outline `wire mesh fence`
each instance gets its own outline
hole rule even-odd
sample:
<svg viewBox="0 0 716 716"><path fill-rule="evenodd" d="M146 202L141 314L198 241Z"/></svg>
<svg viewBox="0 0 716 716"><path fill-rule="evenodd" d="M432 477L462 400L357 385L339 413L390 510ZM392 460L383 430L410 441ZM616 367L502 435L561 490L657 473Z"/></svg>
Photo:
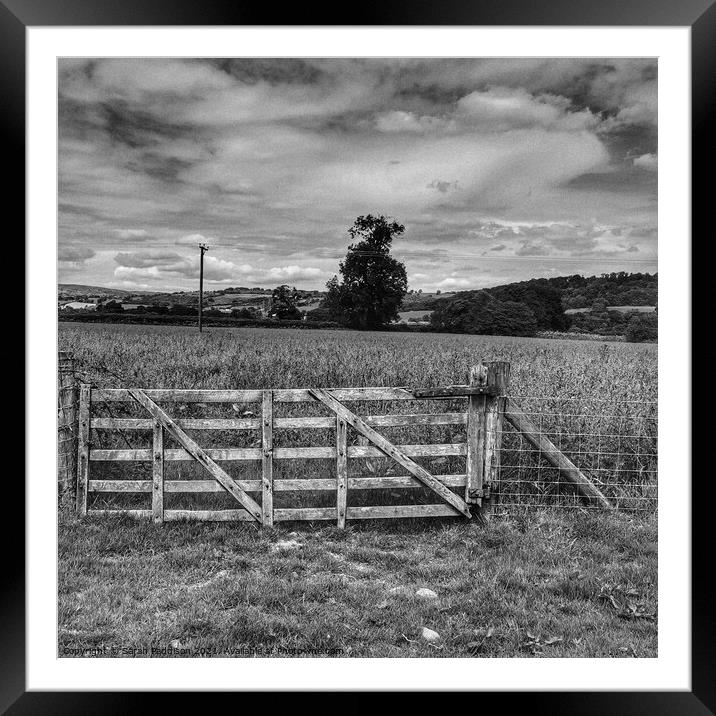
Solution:
<svg viewBox="0 0 716 716"><path fill-rule="evenodd" d="M540 433L549 439L557 450L567 456L616 508L633 511L655 511L657 506L658 462L658 414L656 401L635 401L614 399L514 396L510 397L537 426ZM599 508L585 505L571 485L546 459L547 453L526 441L523 434L504 421L500 442L500 477L498 485L493 486L495 510L503 512L520 506Z"/></svg>

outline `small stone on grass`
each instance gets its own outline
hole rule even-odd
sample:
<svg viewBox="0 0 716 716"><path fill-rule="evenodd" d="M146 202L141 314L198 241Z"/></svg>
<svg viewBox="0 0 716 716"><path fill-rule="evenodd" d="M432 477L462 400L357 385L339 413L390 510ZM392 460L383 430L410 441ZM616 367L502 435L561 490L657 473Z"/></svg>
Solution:
<svg viewBox="0 0 716 716"><path fill-rule="evenodd" d="M297 549L301 548L304 545L302 545L294 539L288 540L281 540L271 545L271 550L275 552L277 551L281 551Z"/></svg>
<svg viewBox="0 0 716 716"><path fill-rule="evenodd" d="M388 593L392 595L407 596L410 594L410 590L406 587L401 585L392 588L388 590Z"/></svg>
<svg viewBox="0 0 716 716"><path fill-rule="evenodd" d="M437 593L430 589L426 588L421 588L416 591L416 596L420 598L430 600L437 599L438 597Z"/></svg>
<svg viewBox="0 0 716 716"><path fill-rule="evenodd" d="M421 631L421 636L425 641L430 642L434 642L438 641L441 637L437 632L426 627L423 627Z"/></svg>

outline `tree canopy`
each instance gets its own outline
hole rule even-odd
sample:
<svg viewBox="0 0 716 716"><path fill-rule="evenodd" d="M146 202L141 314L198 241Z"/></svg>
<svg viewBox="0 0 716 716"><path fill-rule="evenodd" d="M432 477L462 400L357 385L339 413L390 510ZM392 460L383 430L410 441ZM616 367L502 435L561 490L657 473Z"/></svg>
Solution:
<svg viewBox="0 0 716 716"><path fill-rule="evenodd" d="M440 301L431 316L431 324L434 329L447 332L499 335L530 336L535 334L538 329L538 323L531 307L521 302L499 300L486 291L461 292L451 299Z"/></svg>
<svg viewBox="0 0 716 716"><path fill-rule="evenodd" d="M272 304L271 313L275 315L280 320L295 320L301 318L301 313L295 304L297 293L295 288L291 289L288 285L281 285L274 289L272 295Z"/></svg>
<svg viewBox="0 0 716 716"><path fill-rule="evenodd" d="M328 293L323 304L332 318L343 325L361 329L376 329L396 320L408 283L404 264L390 255L390 249L394 238L406 231L404 226L383 216L369 215L358 217L348 232L354 243L350 244L345 260L338 265L342 280L335 276L327 283Z"/></svg>

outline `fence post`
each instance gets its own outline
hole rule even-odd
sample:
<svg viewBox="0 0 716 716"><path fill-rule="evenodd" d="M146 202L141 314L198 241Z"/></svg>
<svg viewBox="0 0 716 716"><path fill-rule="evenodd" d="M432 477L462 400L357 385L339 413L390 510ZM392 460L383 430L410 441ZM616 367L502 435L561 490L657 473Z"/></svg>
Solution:
<svg viewBox="0 0 716 716"><path fill-rule="evenodd" d="M347 422L336 415L336 444L337 466L336 500L337 508L337 526L341 529L345 528L347 505L348 470L347 459Z"/></svg>
<svg viewBox="0 0 716 716"><path fill-rule="evenodd" d="M264 390L262 394L262 525L268 527L274 526L273 489L273 390Z"/></svg>
<svg viewBox="0 0 716 716"><path fill-rule="evenodd" d="M58 451L57 464L58 496L61 505L73 499L75 491L78 424L78 387L74 369L74 362L70 353L65 351L58 351Z"/></svg>
<svg viewBox="0 0 716 716"><path fill-rule="evenodd" d="M152 502L152 519L155 524L162 524L164 520L164 430L162 424L155 419L153 426L153 479Z"/></svg>
<svg viewBox="0 0 716 716"><path fill-rule="evenodd" d="M88 492L88 486L90 470L89 460L90 442L91 396L91 388L89 384L82 383L80 387L80 398L78 432L78 450L76 503L78 515L83 516L87 514Z"/></svg>
<svg viewBox="0 0 716 716"><path fill-rule="evenodd" d="M486 397L482 395L473 395L468 397L467 428L466 432L467 440L466 481L465 501L469 504L482 505L482 489L484 476L485 422L485 411ZM485 386L487 379L487 367L482 362L475 366L471 366L469 374L469 386Z"/></svg>
<svg viewBox="0 0 716 716"><path fill-rule="evenodd" d="M493 491L493 486L497 486L499 482L500 453L503 424L503 417L505 412L507 399L506 397L509 386L510 362L490 362L487 367L487 385L493 389L486 398L485 415L485 434L484 471L483 494L493 507L499 494Z"/></svg>

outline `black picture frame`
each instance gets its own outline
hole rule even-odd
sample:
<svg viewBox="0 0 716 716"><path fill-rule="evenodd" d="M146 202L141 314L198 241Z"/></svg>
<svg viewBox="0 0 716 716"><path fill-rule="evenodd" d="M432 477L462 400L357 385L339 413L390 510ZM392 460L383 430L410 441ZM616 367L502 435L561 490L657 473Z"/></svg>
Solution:
<svg viewBox="0 0 716 716"><path fill-rule="evenodd" d="M15 220L15 237L24 234L25 151L25 29L32 26L196 25L358 25L687 26L692 30L692 145L699 148L692 158L692 233L706 228L707 193L711 189L706 172L713 173L714 143L708 131L716 125L716 5L713 0L603 0L599 3L582 0L507 0L469 3L452 0L431 3L387 0L374 4L313 8L303 3L277 9L265 3L223 0L125 0L112 2L93 0L0 0L0 132L3 142L7 182L4 204ZM690 692L637 692L477 693L474 708L482 710L493 700L502 713L509 708L528 708L530 713L639 714L716 714L716 625L709 587L711 534L707 533L709 499L695 499L692 506L692 687ZM167 709L166 694L72 692L25 692L25 555L16 549L18 525L2 520L5 550L0 611L0 712L9 714L122 713L142 710L142 704L162 698L162 707ZM15 515L24 515L24 485L7 477L4 487L5 504L12 504ZM700 477L695 469L692 491L695 496L709 483L709 469ZM668 477L681 483L691 468L685 455L685 475ZM192 696L181 695L183 708L192 708ZM350 700L350 710L362 709L360 698Z"/></svg>

